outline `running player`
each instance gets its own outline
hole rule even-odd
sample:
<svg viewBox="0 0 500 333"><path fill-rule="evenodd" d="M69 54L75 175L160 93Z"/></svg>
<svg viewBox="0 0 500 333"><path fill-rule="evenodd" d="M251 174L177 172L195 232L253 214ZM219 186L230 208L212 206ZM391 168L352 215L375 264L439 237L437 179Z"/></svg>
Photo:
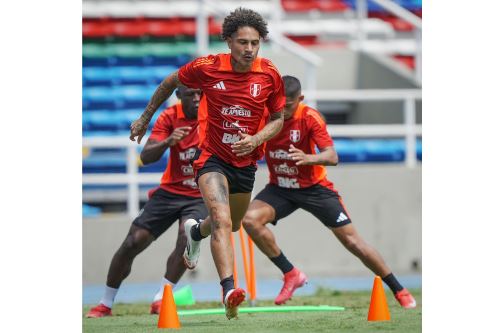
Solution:
<svg viewBox="0 0 500 333"><path fill-rule="evenodd" d="M152 192L149 200L132 224L124 241L114 256L109 267L104 296L98 305L90 310L86 317L94 318L112 315L111 309L116 295L123 280L129 275L134 258L145 249L173 224L176 220L180 221L176 246L167 261L166 272L162 280L160 289L155 296L150 311L151 315L159 313L164 285L169 284L174 287L186 270L182 257L186 242L184 223L189 218L197 219L206 217L208 213L194 179L193 171L190 161L194 156L198 145L198 124L197 117L201 91L197 89L190 89L182 86L176 91L181 102L163 111L157 120L150 136L141 154L141 160L145 165L159 160L166 150L170 148L168 164L161 181L161 185ZM200 105L200 110L205 106Z"/></svg>
<svg viewBox="0 0 500 333"><path fill-rule="evenodd" d="M267 142L265 155L270 175L270 182L253 200L242 222L245 229L259 248L284 274L284 285L274 303L278 305L283 304L292 297L294 291L306 283L306 275L290 263L277 244L273 234L266 224L271 223L275 225L278 221L300 208L314 215L334 234L347 249L361 260L372 272L381 277L393 292L399 303L406 308L412 308L416 306L414 298L398 281L377 251L363 240L354 227L344 205L341 197L327 178L325 165L337 165L338 157L332 140L326 129L326 125L320 113L302 103L304 97L301 92L300 81L293 76L283 76L286 94L285 119L282 131L275 137ZM319 153L315 152L315 147L319 148Z"/></svg>
<svg viewBox="0 0 500 333"><path fill-rule="evenodd" d="M261 41L268 36L267 24L259 14L251 10L239 8L225 17L222 28L222 37L227 43L231 54L221 54L198 58L187 64L165 79L156 91L142 116L131 125L131 141L136 138L140 141L152 116L158 107L172 92L178 84L202 90L207 100L207 118L206 129L200 131L200 150L193 163L196 179L210 215L203 223L205 227L212 230L211 245L212 254L221 282L227 319L236 317L239 304L245 299L244 289L234 287L233 270L233 255L230 239L231 232L239 229L250 200L255 177L256 161L264 154L259 146L279 132L283 124L283 109L285 102L283 83L278 71L269 60L257 57ZM194 269L199 253L199 243L201 237L198 226L193 234L193 241L188 240L185 255L186 266ZM194 220L188 220L185 226L187 231L198 223ZM269 112L269 122L265 122L264 112L266 108Z"/></svg>

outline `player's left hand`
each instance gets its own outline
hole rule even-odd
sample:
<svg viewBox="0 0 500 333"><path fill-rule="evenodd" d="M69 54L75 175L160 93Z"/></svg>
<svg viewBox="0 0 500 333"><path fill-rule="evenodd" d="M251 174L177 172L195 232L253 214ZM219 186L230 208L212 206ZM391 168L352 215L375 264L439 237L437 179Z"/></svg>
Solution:
<svg viewBox="0 0 500 333"><path fill-rule="evenodd" d="M232 151L238 157L247 155L257 148L258 145L257 138L246 133L244 133L240 131L238 131L238 135L239 135L241 139L233 144L231 145Z"/></svg>
<svg viewBox="0 0 500 333"><path fill-rule="evenodd" d="M130 129L130 137L129 137L131 141L136 141L135 137L137 137L137 141L140 145L140 143L143 137L146 133L149 123L150 122L142 117L140 117L131 124Z"/></svg>
<svg viewBox="0 0 500 333"><path fill-rule="evenodd" d="M296 161L296 165L310 165L312 161L310 159L310 155L306 154L301 150L295 147L291 144L289 149L289 153L288 156L294 161Z"/></svg>

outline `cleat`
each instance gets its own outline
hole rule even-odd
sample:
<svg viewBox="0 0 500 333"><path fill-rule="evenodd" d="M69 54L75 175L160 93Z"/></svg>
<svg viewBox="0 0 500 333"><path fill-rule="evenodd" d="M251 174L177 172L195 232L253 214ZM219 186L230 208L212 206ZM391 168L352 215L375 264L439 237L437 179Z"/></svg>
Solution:
<svg viewBox="0 0 500 333"><path fill-rule="evenodd" d="M402 307L408 309L415 308L417 304L416 301L409 291L405 288L395 294L395 297Z"/></svg>
<svg viewBox="0 0 500 333"><path fill-rule="evenodd" d="M150 314L159 314L160 312L162 301L162 299L155 301L151 304L150 309Z"/></svg>
<svg viewBox="0 0 500 333"><path fill-rule="evenodd" d="M244 290L240 288L236 288L231 290L227 293L225 303L224 301L226 312L226 316L229 320L238 316L238 307L245 299L245 292Z"/></svg>
<svg viewBox="0 0 500 333"><path fill-rule="evenodd" d="M90 309L91 310L87 313L86 318L98 318L108 316L112 316L111 308L108 307L102 304L98 304L98 305Z"/></svg>
<svg viewBox="0 0 500 333"><path fill-rule="evenodd" d="M191 228L198 223L193 219L187 219L184 225L185 233L187 238L187 242L185 250L183 256L185 266L189 269L193 269L196 267L200 253L200 245L201 241L196 241L192 240L191 235Z"/></svg>
<svg viewBox="0 0 500 333"><path fill-rule="evenodd" d="M284 275L284 284L278 296L276 297L275 302L276 305L283 305L286 301L290 300L293 294L296 289L301 287L307 282L307 278L305 274L296 268L291 269L293 270Z"/></svg>

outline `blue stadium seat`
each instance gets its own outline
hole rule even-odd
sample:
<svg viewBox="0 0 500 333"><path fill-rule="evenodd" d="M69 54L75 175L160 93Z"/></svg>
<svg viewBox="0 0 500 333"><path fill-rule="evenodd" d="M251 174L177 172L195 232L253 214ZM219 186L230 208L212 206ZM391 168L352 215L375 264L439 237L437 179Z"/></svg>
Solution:
<svg viewBox="0 0 500 333"><path fill-rule="evenodd" d="M92 150L89 156L85 157L83 160L82 172L85 174L90 173L125 173L126 171L127 159L126 150L123 149L119 150L108 151L100 150ZM139 165L139 173L148 173L164 172L166 167L170 151L168 149L159 161L143 166ZM137 149L139 155L142 148L138 146Z"/></svg>
<svg viewBox="0 0 500 333"><path fill-rule="evenodd" d="M358 144L362 145L362 149L366 152L367 160L371 162L396 162L403 161L405 157L405 148L403 140L359 140Z"/></svg>
<svg viewBox="0 0 500 333"><path fill-rule="evenodd" d="M99 207L96 207L85 204L82 204L82 213L83 217L87 218L92 217L98 217L101 215L102 211Z"/></svg>
<svg viewBox="0 0 500 333"><path fill-rule="evenodd" d="M100 67L109 66L109 58L107 57L86 57L84 56L82 60L82 63L83 67Z"/></svg>
<svg viewBox="0 0 500 333"><path fill-rule="evenodd" d="M88 87L99 86L124 85L157 85L167 76L177 69L179 67L166 65L168 66L152 66L148 67L130 66L102 67L84 67L82 71L83 84L84 88Z"/></svg>
<svg viewBox="0 0 500 333"><path fill-rule="evenodd" d="M150 99L157 87L157 85L129 85L125 86L101 87L86 87L82 92L82 102L84 110L93 110L106 109L110 110L123 109L129 109L144 108L148 103Z"/></svg>
<svg viewBox="0 0 500 333"><path fill-rule="evenodd" d="M82 99L83 109L115 109L116 99L115 92L112 88L108 87L88 87L82 90Z"/></svg>
<svg viewBox="0 0 500 333"><path fill-rule="evenodd" d="M126 154L107 154L93 154L83 159L82 171L85 175L85 173L126 173Z"/></svg>
<svg viewBox="0 0 500 333"><path fill-rule="evenodd" d="M142 85L155 83L154 78L149 67L125 66L117 67L110 68L110 73L113 78L121 84L133 85L142 84Z"/></svg>
<svg viewBox="0 0 500 333"><path fill-rule="evenodd" d="M108 68L104 67L84 67L82 71L83 87L98 86L111 86L113 83L113 78Z"/></svg>
<svg viewBox="0 0 500 333"><path fill-rule="evenodd" d="M422 161L422 143L421 139L419 140L417 140L417 145L416 149L417 159L421 161Z"/></svg>
<svg viewBox="0 0 500 333"><path fill-rule="evenodd" d="M340 163L376 163L403 162L405 157L405 143L404 139L335 139L335 146L339 156ZM89 155L83 159L83 173L122 173L126 172L126 149L92 149ZM149 165L139 167L139 173L156 172L164 172L170 151L168 150L159 161ZM418 160L422 160L422 146L421 139L417 141L416 153ZM128 131L121 131L121 135L128 135ZM138 146L137 149L139 155L142 148ZM94 134L99 132L90 132ZM147 137L151 133L147 133Z"/></svg>
<svg viewBox="0 0 500 333"><path fill-rule="evenodd" d="M354 140L346 139L336 139L335 142L335 148L338 154L340 163L346 163L365 162L367 159L367 154L363 151L363 147L358 143Z"/></svg>
<svg viewBox="0 0 500 333"><path fill-rule="evenodd" d="M411 11L416 10L421 10L422 8L422 1L420 0L393 0L394 2L407 9ZM376 3L372 1L368 0L367 4L368 6L368 11L371 12L382 12L387 11L382 7L380 6ZM356 9L357 7L357 0L343 0L345 3L349 5L352 9Z"/></svg>

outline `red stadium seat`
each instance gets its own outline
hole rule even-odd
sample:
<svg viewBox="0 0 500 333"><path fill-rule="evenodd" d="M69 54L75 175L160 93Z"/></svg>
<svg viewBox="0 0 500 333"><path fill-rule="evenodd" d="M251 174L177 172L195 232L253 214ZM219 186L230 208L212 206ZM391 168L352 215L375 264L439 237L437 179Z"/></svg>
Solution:
<svg viewBox="0 0 500 333"><path fill-rule="evenodd" d="M340 0L316 0L316 6L320 11L325 12L342 12L350 8L349 7L349 6L342 1Z"/></svg>
<svg viewBox="0 0 500 333"><path fill-rule="evenodd" d="M317 5L315 1L303 0L281 0L281 3L284 10L290 12L304 12L309 11L315 9L317 9Z"/></svg>
<svg viewBox="0 0 500 333"><path fill-rule="evenodd" d="M147 26L146 22L140 19L135 20L122 20L114 21L112 25L113 35L123 37L140 37L146 34L147 30Z"/></svg>
<svg viewBox="0 0 500 333"><path fill-rule="evenodd" d="M408 22L398 17L385 13L373 12L375 13L369 13L368 17L373 18L378 18L392 25L393 28L397 31L405 32L409 32L414 30L414 26Z"/></svg>
<svg viewBox="0 0 500 333"><path fill-rule="evenodd" d="M401 55L397 55L392 57L394 58L394 59L405 65L411 69L415 69L415 58L412 56Z"/></svg>
<svg viewBox="0 0 500 333"><path fill-rule="evenodd" d="M196 23L194 18L180 18L174 23L179 26L179 33L182 35L191 36L195 36L196 34Z"/></svg>
<svg viewBox="0 0 500 333"><path fill-rule="evenodd" d="M180 34L180 30L179 27L173 19L159 19L155 20L150 20L146 21L147 27L147 33L152 36L159 37L174 37Z"/></svg>
<svg viewBox="0 0 500 333"><path fill-rule="evenodd" d="M83 37L91 38L94 37L107 37L111 35L112 35L112 27L110 23L106 21L85 21L85 19L82 23L82 31Z"/></svg>
<svg viewBox="0 0 500 333"><path fill-rule="evenodd" d="M209 34L212 35L220 35L222 31L222 24L221 22L217 22L213 17L210 17L209 20Z"/></svg>
<svg viewBox="0 0 500 333"><path fill-rule="evenodd" d="M306 46L314 45L318 44L318 37L315 35L287 35L287 37L299 44Z"/></svg>

